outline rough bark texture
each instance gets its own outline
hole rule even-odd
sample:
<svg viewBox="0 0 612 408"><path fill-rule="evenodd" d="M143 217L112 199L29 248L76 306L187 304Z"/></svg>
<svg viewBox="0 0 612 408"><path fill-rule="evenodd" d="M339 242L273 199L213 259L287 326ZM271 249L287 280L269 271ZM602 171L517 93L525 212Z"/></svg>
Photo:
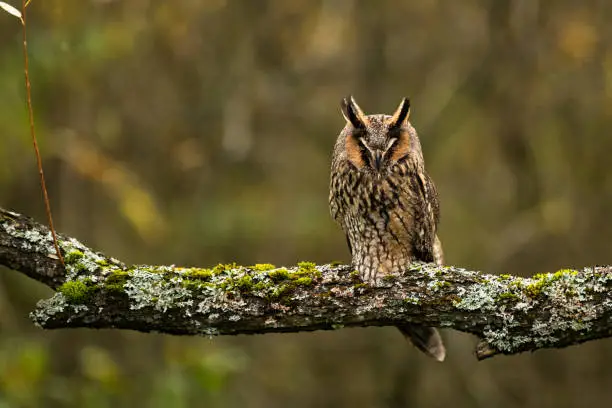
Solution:
<svg viewBox="0 0 612 408"><path fill-rule="evenodd" d="M291 332L366 326L389 326L407 322L458 330L474 334L482 339L476 348L476 356L481 359L497 354L512 354L544 348L561 347L612 336L612 268L608 266L561 271L522 278L509 275L489 275L454 267L440 267L430 264L414 264L407 271L383 280L376 287L365 285L347 265L317 265L305 261L292 268L280 268L265 264L249 266L219 265L209 269L168 266L129 266L90 249L73 238L59 235L60 244L66 263L65 271L55 256L51 237L47 228L19 214L0 209L0 263L43 283L57 291L52 298L40 301L31 316L35 323L46 329L76 327L133 329L139 331L191 335L249 334L275 332Z"/></svg>

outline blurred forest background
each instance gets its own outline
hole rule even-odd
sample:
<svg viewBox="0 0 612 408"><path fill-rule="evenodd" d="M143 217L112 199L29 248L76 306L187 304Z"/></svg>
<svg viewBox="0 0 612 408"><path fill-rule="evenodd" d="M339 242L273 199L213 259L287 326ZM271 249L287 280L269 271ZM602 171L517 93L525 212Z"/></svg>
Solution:
<svg viewBox="0 0 612 408"><path fill-rule="evenodd" d="M412 98L412 121L421 136L426 162L442 197L441 235L449 264L495 273L529 274L612 262L612 23L612 3L604 1L472 0L461 1L273 0L33 0L28 13L31 74L37 127L57 229L126 262L208 266L220 262L294 264L298 261L350 260L343 236L328 215L327 200L330 157L336 136L344 124L339 108L340 99L351 92L368 113L393 112L403 95ZM172 337L131 332L79 330L44 332L32 326L27 316L37 299L50 296L49 289L7 269L0 269L0 407L132 407L561 407L612 406L612 341L604 340L562 350L549 350L477 363L472 354L475 338L446 330L448 361L437 365L410 347L394 328L345 329L334 332L212 338ZM25 107L20 24L4 12L0 16L0 205L45 221Z"/></svg>

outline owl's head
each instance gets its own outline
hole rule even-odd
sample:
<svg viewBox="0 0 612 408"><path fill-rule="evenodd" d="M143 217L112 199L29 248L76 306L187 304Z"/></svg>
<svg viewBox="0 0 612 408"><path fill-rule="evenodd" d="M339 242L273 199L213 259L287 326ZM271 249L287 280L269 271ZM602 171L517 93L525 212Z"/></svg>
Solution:
<svg viewBox="0 0 612 408"><path fill-rule="evenodd" d="M341 102L342 113L347 123L340 135L337 147L344 151L346 159L357 169L379 174L383 174L393 165L403 160L410 160L422 164L422 156L420 144L416 132L409 122L410 104L408 98L403 98L395 112L391 116L382 114L370 115L365 114L350 95Z"/></svg>

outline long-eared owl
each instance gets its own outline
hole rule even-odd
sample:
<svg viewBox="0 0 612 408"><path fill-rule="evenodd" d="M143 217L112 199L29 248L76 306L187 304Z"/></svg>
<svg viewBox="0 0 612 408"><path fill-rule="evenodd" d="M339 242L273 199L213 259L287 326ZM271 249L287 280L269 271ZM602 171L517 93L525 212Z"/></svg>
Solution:
<svg viewBox="0 0 612 408"><path fill-rule="evenodd" d="M437 227L439 219L439 206L437 192L432 180L426 172L420 142L414 127L409 123L410 104L407 98L403 99L393 115L365 115L352 97L343 99L341 106L346 123L335 144L332 161L329 204L332 216L345 232L352 258L352 263L364 281L372 283L383 276L403 271L411 262L416 261L443 263L441 244L437 237ZM411 324L397 327L420 350L439 361L445 360L445 348L438 332L433 328Z"/></svg>

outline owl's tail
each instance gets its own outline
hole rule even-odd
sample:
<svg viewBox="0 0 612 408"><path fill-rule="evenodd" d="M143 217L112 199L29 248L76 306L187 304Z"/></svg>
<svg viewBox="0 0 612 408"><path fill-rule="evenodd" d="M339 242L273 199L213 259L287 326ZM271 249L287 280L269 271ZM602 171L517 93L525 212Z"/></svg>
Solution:
<svg viewBox="0 0 612 408"><path fill-rule="evenodd" d="M420 350L429 356L440 362L441 362L445 359L446 351L441 337L438 331L434 328L417 325L405 325L403 326L398 326L398 328L403 335L408 339Z"/></svg>

